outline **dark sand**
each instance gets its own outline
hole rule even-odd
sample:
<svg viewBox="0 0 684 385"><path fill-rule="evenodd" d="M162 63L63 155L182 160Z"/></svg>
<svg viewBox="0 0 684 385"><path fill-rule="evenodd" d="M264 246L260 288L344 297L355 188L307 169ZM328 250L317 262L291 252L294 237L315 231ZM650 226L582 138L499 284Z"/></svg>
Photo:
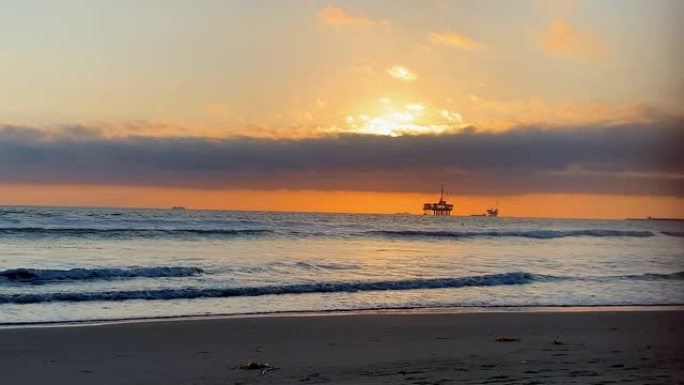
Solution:
<svg viewBox="0 0 684 385"><path fill-rule="evenodd" d="M143 322L82 326L14 328L0 329L0 383L9 385L20 384L183 384L187 385L220 384L505 384L684 384L684 310L654 310L648 311L477 313L455 314L374 314L264 317ZM268 362L279 369L262 374L260 370L244 370L237 368L247 361ZM514 342L495 342L500 335L520 339ZM552 343L558 336L563 344Z"/></svg>

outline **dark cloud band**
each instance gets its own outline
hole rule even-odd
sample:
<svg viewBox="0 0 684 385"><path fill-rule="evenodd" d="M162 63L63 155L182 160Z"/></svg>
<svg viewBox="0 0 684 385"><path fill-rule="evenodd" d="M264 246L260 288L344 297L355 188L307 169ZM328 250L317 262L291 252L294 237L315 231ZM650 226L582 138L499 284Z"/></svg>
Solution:
<svg viewBox="0 0 684 385"><path fill-rule="evenodd" d="M522 127L499 133L468 131L454 134L392 137L360 135L348 135L303 139L228 138L224 139L141 137L107 139L99 135L97 128L65 127L52 132L28 127L0 126L0 183L65 183L146 185L205 188L304 189L331 189L417 192L434 190L436 184L446 183L454 193L495 195L552 192L665 195L684 196L684 122L679 118L649 123L545 129L541 127Z"/></svg>

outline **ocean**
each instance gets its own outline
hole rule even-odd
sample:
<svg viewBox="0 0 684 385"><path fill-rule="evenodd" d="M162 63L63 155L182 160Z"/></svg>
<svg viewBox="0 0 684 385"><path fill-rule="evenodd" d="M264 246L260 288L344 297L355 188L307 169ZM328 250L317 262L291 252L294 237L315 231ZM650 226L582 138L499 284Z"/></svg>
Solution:
<svg viewBox="0 0 684 385"><path fill-rule="evenodd" d="M457 308L531 309L538 307L684 305L684 222L427 216L131 209L31 207L1 207L0 212L0 324L109 320L168 317L308 311L338 311L372 309Z"/></svg>

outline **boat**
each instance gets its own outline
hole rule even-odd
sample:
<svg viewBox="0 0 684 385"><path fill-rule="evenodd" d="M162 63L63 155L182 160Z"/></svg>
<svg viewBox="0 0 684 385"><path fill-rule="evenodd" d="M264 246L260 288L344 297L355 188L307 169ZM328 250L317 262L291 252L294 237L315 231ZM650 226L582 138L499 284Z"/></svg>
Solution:
<svg viewBox="0 0 684 385"><path fill-rule="evenodd" d="M487 209L485 213L483 214L472 214L469 216L474 217L498 217L498 212L499 214L498 207L495 208L493 208Z"/></svg>
<svg viewBox="0 0 684 385"><path fill-rule="evenodd" d="M489 217L498 217L498 208L493 208L495 209L487 209L486 212L486 216Z"/></svg>
<svg viewBox="0 0 684 385"><path fill-rule="evenodd" d="M185 207L181 206L175 206L171 207L171 210L186 210Z"/></svg>

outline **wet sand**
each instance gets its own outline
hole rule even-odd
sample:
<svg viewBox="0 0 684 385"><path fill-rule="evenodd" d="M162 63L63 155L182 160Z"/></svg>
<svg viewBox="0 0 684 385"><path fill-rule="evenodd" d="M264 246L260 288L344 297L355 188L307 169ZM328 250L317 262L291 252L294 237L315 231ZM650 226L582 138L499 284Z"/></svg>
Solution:
<svg viewBox="0 0 684 385"><path fill-rule="evenodd" d="M684 311L677 310L570 312L403 313L316 315L163 321L51 327L0 328L0 371L2 384L182 384L186 385L235 384L517 384L607 384L614 383L651 384L684 384ZM240 365L250 361L270 364L277 369L268 371L239 369ZM509 337L518 341L496 342L498 337Z"/></svg>

